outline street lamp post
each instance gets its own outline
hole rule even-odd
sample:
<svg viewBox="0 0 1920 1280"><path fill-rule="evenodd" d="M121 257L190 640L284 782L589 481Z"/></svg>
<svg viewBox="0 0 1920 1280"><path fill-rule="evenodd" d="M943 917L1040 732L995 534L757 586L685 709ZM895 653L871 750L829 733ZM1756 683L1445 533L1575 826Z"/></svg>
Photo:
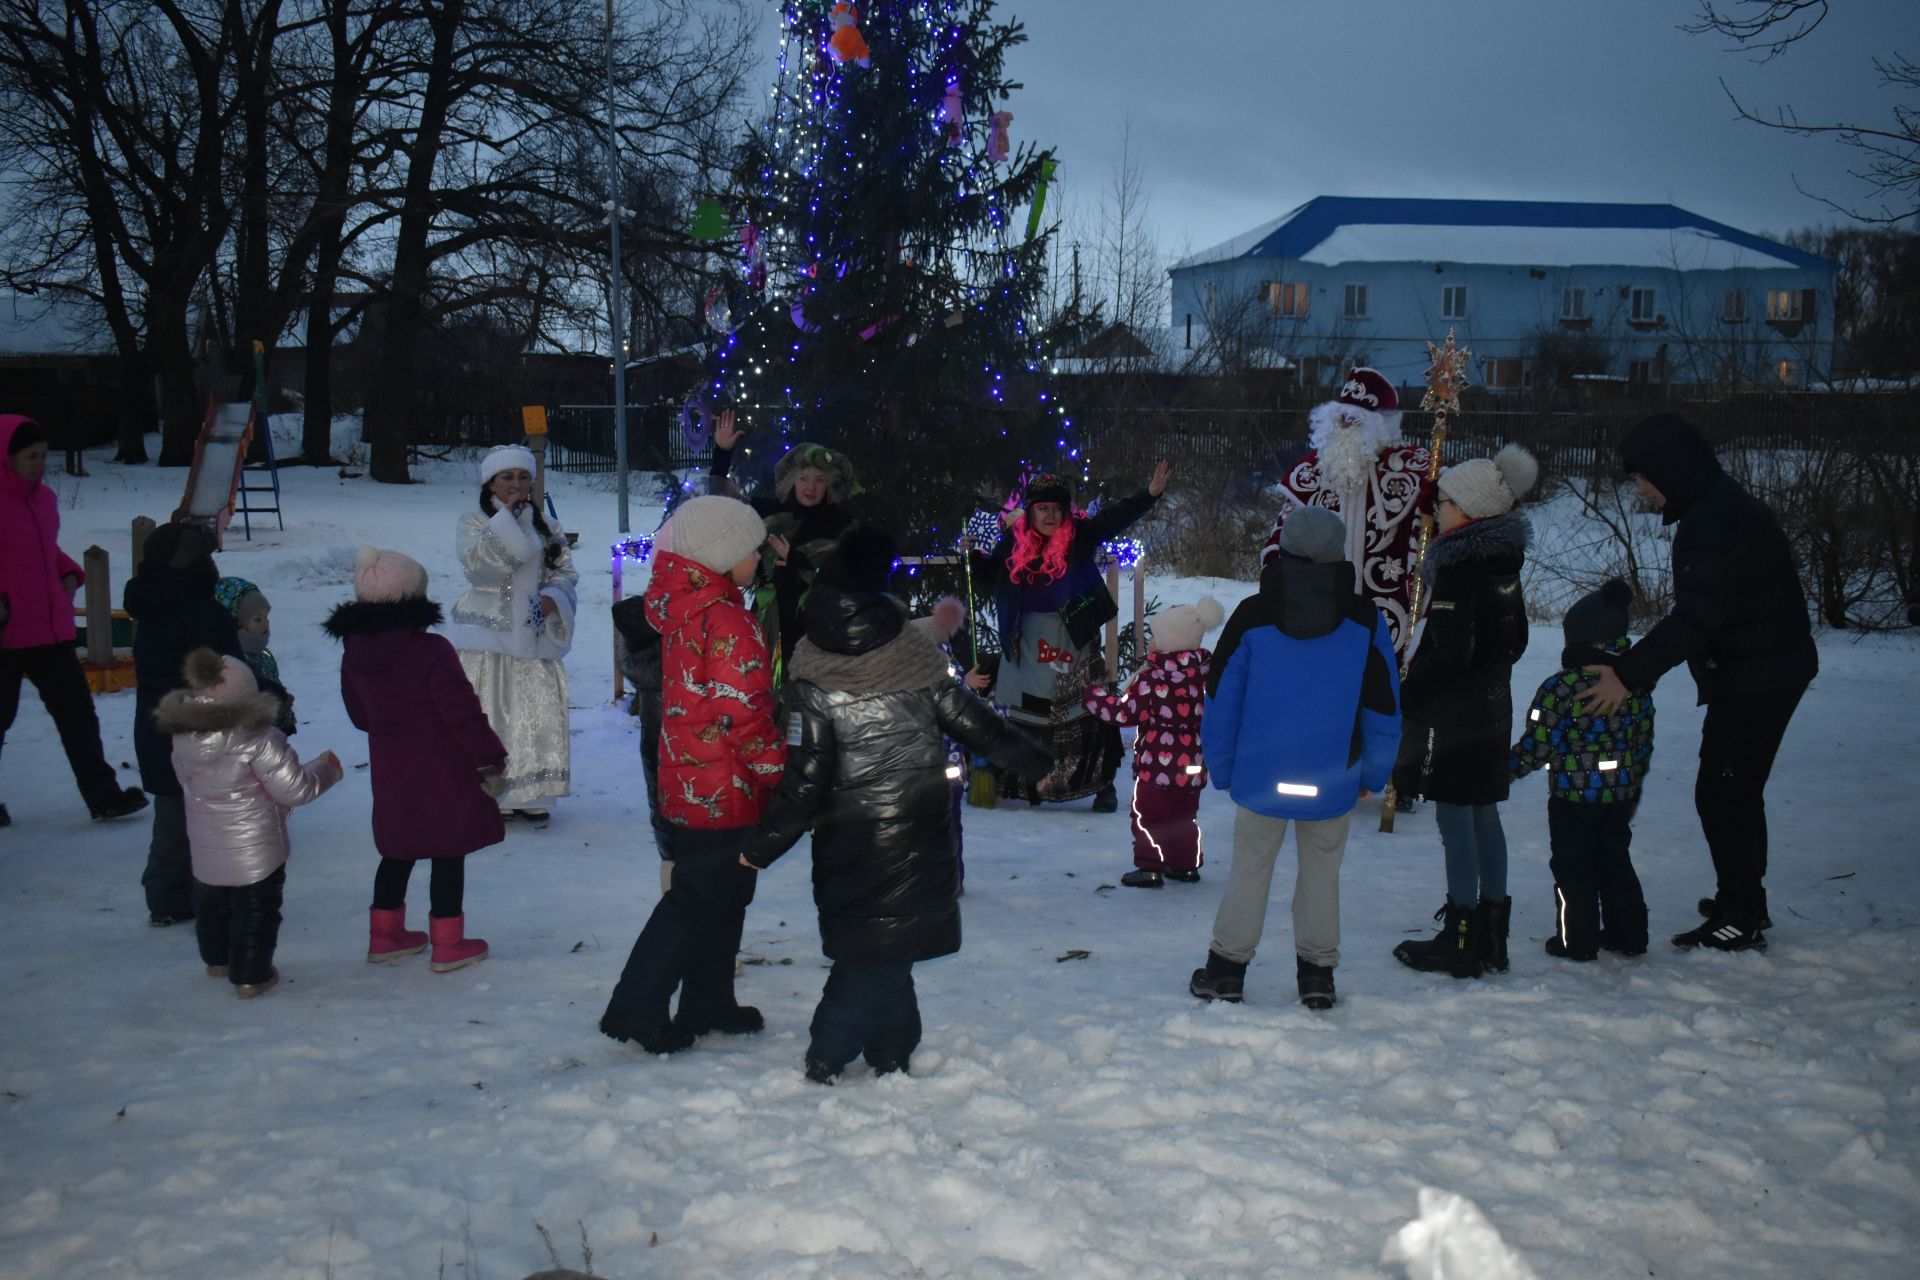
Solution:
<svg viewBox="0 0 1920 1280"><path fill-rule="evenodd" d="M608 165L610 200L610 247L609 296L611 316L611 353L613 365L613 422L615 450L618 532L623 535L629 533L629 487L625 384L626 357L623 306L623 278L620 247L621 189L615 109L615 37L613 0L606 0Z"/></svg>

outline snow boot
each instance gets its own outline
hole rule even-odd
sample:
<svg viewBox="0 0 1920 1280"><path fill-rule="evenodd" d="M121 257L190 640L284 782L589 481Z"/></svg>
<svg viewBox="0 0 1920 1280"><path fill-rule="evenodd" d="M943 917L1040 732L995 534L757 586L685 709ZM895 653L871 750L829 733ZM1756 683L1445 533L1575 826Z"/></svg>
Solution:
<svg viewBox="0 0 1920 1280"><path fill-rule="evenodd" d="M1704 918L1711 919L1722 913L1717 897L1706 897L1700 899L1697 904L1698 913ZM1763 890L1758 926L1760 930L1770 929L1774 926L1766 907Z"/></svg>
<svg viewBox="0 0 1920 1280"><path fill-rule="evenodd" d="M1758 919L1723 910L1710 917L1695 929L1671 937L1671 944L1683 951L1702 946L1724 951L1763 950L1767 947L1767 940Z"/></svg>
<svg viewBox="0 0 1920 1280"><path fill-rule="evenodd" d="M835 1084L841 1068L833 1066L821 1060L810 1056L806 1059L804 1072L806 1080L830 1087Z"/></svg>
<svg viewBox="0 0 1920 1280"><path fill-rule="evenodd" d="M1196 868L1184 870L1169 869L1164 872L1165 878L1184 883L1198 883L1201 878L1200 871Z"/></svg>
<svg viewBox="0 0 1920 1280"><path fill-rule="evenodd" d="M367 960L374 963L389 962L418 954L426 949L429 940L426 932L406 930L405 925L405 905L400 908L392 909L370 908L370 937Z"/></svg>
<svg viewBox="0 0 1920 1280"><path fill-rule="evenodd" d="M1597 959L1597 952L1577 952L1569 950L1563 940L1556 934L1545 941L1544 950L1548 956L1580 962L1589 962Z"/></svg>
<svg viewBox="0 0 1920 1280"><path fill-rule="evenodd" d="M1480 931L1480 951L1484 969L1491 972L1504 973L1509 970L1508 943L1511 909L1511 897L1496 900L1483 898L1478 904L1476 924Z"/></svg>
<svg viewBox="0 0 1920 1280"><path fill-rule="evenodd" d="M1194 971L1189 984L1190 993L1198 998L1209 1001L1239 1002L1243 999L1244 979L1247 963L1232 961L1210 950L1205 967Z"/></svg>
<svg viewBox="0 0 1920 1280"><path fill-rule="evenodd" d="M695 1042L696 1037L670 1021L653 1030L645 1030L612 1022L609 1015L602 1018L598 1027L604 1035L623 1043L633 1042L650 1055L672 1054L690 1048Z"/></svg>
<svg viewBox="0 0 1920 1280"><path fill-rule="evenodd" d="M432 944L431 967L434 972L450 972L485 959L489 953L485 940L464 938L464 914L456 916L440 917L429 916L429 930Z"/></svg>
<svg viewBox="0 0 1920 1280"><path fill-rule="evenodd" d="M11 816L4 804L0 804L0 827L5 827L11 825Z"/></svg>
<svg viewBox="0 0 1920 1280"><path fill-rule="evenodd" d="M734 1035L759 1033L765 1026L763 1014L755 1007L736 1004L728 1008L691 1015L683 1013L672 1020L675 1027L695 1037L713 1032Z"/></svg>
<svg viewBox="0 0 1920 1280"><path fill-rule="evenodd" d="M148 805L147 795L138 787L128 787L111 793L96 803L89 803L90 816L96 821L108 821L126 817L144 810Z"/></svg>
<svg viewBox="0 0 1920 1280"><path fill-rule="evenodd" d="M1457 905L1449 898L1434 918L1442 922L1440 932L1430 941L1403 941L1393 951L1394 956L1409 967L1425 972L1446 972L1456 978L1478 978L1484 967L1476 922L1476 910Z"/></svg>
<svg viewBox="0 0 1920 1280"><path fill-rule="evenodd" d="M1158 889L1164 886L1164 877L1160 870L1140 868L1124 874L1120 879L1121 884L1128 887Z"/></svg>
<svg viewBox="0 0 1920 1280"><path fill-rule="evenodd" d="M1302 1004L1315 1011L1331 1010L1336 1001L1336 997L1332 966L1323 966L1314 964L1296 955L1297 983Z"/></svg>
<svg viewBox="0 0 1920 1280"><path fill-rule="evenodd" d="M280 976L276 968L272 968L264 981L258 983L240 984L234 987L235 997L241 999L252 999L264 994L278 984Z"/></svg>
<svg viewBox="0 0 1920 1280"><path fill-rule="evenodd" d="M228 978L230 971L229 964L209 964L205 966L207 976L214 978Z"/></svg>
<svg viewBox="0 0 1920 1280"><path fill-rule="evenodd" d="M1100 789L1095 796L1090 810L1095 813L1112 813L1117 812L1118 805L1116 788L1111 783Z"/></svg>

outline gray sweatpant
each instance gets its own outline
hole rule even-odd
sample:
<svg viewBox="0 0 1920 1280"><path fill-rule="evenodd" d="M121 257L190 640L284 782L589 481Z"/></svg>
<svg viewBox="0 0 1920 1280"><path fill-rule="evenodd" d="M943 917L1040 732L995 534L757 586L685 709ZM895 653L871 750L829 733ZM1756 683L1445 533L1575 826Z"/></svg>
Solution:
<svg viewBox="0 0 1920 1280"><path fill-rule="evenodd" d="M1288 820L1266 816L1237 806L1229 880L1214 923L1212 950L1227 960L1250 962L1262 937L1275 862L1289 825ZM1299 867L1291 903L1296 953L1310 963L1330 967L1337 964L1339 937L1339 871L1348 837L1351 811L1334 819L1295 822L1295 838Z"/></svg>

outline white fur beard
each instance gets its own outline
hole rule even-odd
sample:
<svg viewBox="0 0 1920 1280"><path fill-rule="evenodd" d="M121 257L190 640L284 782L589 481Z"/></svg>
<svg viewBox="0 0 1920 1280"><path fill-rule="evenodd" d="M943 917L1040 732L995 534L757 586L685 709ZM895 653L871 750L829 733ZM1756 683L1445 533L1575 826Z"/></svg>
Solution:
<svg viewBox="0 0 1920 1280"><path fill-rule="evenodd" d="M1318 449L1317 463L1322 485L1342 496L1365 490L1371 479L1378 450L1370 441L1366 432L1358 427L1336 428Z"/></svg>

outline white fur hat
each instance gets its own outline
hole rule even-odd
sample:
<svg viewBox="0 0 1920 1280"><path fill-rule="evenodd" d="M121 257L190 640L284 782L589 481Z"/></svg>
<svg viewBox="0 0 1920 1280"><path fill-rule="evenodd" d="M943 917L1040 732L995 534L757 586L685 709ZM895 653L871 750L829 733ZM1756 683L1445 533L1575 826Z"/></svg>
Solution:
<svg viewBox="0 0 1920 1280"><path fill-rule="evenodd" d="M189 652L184 664L183 675L187 684L194 692L217 701L232 701L258 693L259 687L252 671L244 662L234 657L221 655L209 648L202 647Z"/></svg>
<svg viewBox="0 0 1920 1280"><path fill-rule="evenodd" d="M1204 636L1224 621L1224 609L1218 601L1209 595L1192 605L1175 606L1162 612L1152 625L1152 652L1177 652L1201 647Z"/></svg>
<svg viewBox="0 0 1920 1280"><path fill-rule="evenodd" d="M1507 513L1532 487L1537 477L1538 465L1532 454L1517 444L1507 444L1491 459L1471 459L1448 468L1439 475L1437 487L1440 494L1450 499L1469 517L1478 519Z"/></svg>
<svg viewBox="0 0 1920 1280"><path fill-rule="evenodd" d="M762 517L750 506L736 499L718 495L693 497L681 502L655 535L655 549L690 560L718 573L726 573L761 546L767 535Z"/></svg>
<svg viewBox="0 0 1920 1280"><path fill-rule="evenodd" d="M521 445L501 445L490 450L483 458L480 465L480 482L483 486L489 483L494 476L504 471L514 469L524 469L531 475L537 474L538 466L533 451Z"/></svg>

